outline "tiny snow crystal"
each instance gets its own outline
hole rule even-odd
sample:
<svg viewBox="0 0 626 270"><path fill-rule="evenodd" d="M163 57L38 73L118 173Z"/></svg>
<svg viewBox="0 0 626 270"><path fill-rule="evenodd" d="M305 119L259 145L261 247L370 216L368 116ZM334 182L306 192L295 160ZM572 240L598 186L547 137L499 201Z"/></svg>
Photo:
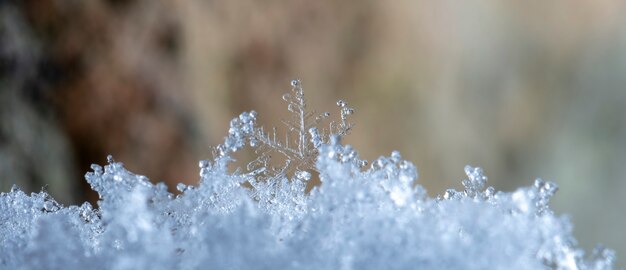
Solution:
<svg viewBox="0 0 626 270"><path fill-rule="evenodd" d="M429 198L418 182L417 168L395 151L390 156L377 158L367 167L368 162L360 159L356 150L340 141L354 128L348 117L355 112L345 101L336 102L339 108L338 122L321 123L332 116L328 113L317 113L307 109L301 82L294 79L291 92L283 96L293 117L283 122L288 130L281 139L274 128L269 132L256 125L257 112L245 112L232 120L224 143L216 147L213 160L199 161L200 179L197 186L178 184L179 195L170 194L164 184L152 184L146 177L132 173L109 155L106 166L93 165L85 179L100 196L97 209L88 203L78 206L62 206L44 191L28 194L15 187L0 196L0 269L421 269L613 269L614 251L600 247L587 256L576 245L569 220L555 215L547 204L558 188L555 183L538 180L533 185L511 193L495 191L492 187L486 187L487 179L481 168L466 166L463 191L449 190L436 198ZM231 173L227 167L234 159L233 154L246 147L252 148L258 156L244 168ZM322 184L306 192L307 183L318 177Z"/></svg>

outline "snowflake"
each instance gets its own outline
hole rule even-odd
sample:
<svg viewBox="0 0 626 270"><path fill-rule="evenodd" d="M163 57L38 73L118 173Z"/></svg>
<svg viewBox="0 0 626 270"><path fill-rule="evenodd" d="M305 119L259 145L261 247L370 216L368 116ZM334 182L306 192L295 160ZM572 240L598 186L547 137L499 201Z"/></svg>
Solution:
<svg viewBox="0 0 626 270"><path fill-rule="evenodd" d="M239 150L247 144L254 149L257 157L247 165L247 170L258 179L266 180L280 177L290 174L307 182L311 177L311 171L316 171L315 164L318 153L318 149L321 145L329 142L330 138L335 137L341 138L349 134L354 125L348 121L349 116L354 113L354 109L348 106L344 100L338 100L337 105L340 109L340 122L331 121L326 128L318 128L319 124L330 117L330 112L319 113L308 110L302 86L300 80L292 80L291 85L291 93L284 94L282 98L288 103L287 109L292 113L292 118L288 120L281 120L287 129L284 139L277 138L276 128L272 128L272 132L266 132L263 127L256 127L257 112L253 111L242 113L238 118L234 118L230 123L229 135L222 144L217 147L217 157L223 157ZM273 156L281 155L285 164L277 168L271 165Z"/></svg>

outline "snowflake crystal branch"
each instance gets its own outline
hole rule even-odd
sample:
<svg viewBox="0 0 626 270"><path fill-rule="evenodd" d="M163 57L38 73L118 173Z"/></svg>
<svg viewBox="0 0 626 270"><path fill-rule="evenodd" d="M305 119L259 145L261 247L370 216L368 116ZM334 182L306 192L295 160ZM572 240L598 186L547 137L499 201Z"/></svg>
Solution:
<svg viewBox="0 0 626 270"><path fill-rule="evenodd" d="M229 135L223 144L217 147L217 159L230 159L230 154L242 149L246 144L255 149L256 158L247 164L246 168L249 174L254 176L259 180L266 180L283 177L292 174L297 178L306 181L310 180L312 171L316 171L315 162L319 153L319 147L323 144L329 143L331 137L336 136L341 138L349 134L354 125L349 120L349 116L354 113L354 109L348 106L344 100L338 100L337 105L340 109L340 122L331 121L326 128L319 128L320 124L331 116L328 112L320 113L308 110L301 82L297 79L291 81L292 91L281 96L287 104L287 108L292 114L290 119L281 121L287 129L284 139L278 138L276 128L272 128L271 132L267 132L264 128L256 126L257 115L255 111L245 112L230 122ZM282 156L284 164L276 169L271 163L276 155Z"/></svg>

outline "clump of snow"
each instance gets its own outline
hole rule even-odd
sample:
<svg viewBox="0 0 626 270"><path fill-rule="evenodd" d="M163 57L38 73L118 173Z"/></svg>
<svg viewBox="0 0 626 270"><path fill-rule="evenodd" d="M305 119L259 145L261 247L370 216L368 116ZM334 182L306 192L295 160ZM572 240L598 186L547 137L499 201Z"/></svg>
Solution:
<svg viewBox="0 0 626 270"><path fill-rule="evenodd" d="M341 139L353 127L346 119L355 111L342 101L338 102L341 121L320 129L317 125L330 114L307 113L300 82L294 80L292 94L285 97L296 121L285 121L290 130L282 142L256 126L256 112L243 113L233 120L224 143L217 147L214 160L199 161L200 179L198 186L177 185L180 195L170 194L163 183L153 184L146 177L132 173L110 157L104 167L95 164L85 177L100 197L97 209L86 203L80 206L62 206L45 192L26 194L15 187L9 192L0 194L0 269L415 269L613 269L614 251L599 247L588 258L576 245L569 220L555 215L547 204L558 188L554 183L536 179L534 185L510 193L496 191L491 187L484 188L488 179L480 168L466 166L463 191L449 190L436 198L428 198L424 189L417 182L417 168L395 151L388 157L381 157L367 164L351 146L341 144ZM228 164L234 160L232 154L247 146L256 149L259 157L243 170L228 172ZM272 153L284 156L284 166L273 168L269 162ZM318 175L322 184L306 194L306 184Z"/></svg>

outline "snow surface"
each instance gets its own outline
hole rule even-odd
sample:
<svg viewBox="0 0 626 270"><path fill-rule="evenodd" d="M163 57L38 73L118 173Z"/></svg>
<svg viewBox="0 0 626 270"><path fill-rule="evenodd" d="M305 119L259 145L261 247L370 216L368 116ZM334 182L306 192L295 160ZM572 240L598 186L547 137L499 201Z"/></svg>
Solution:
<svg viewBox="0 0 626 270"><path fill-rule="evenodd" d="M341 122L319 131L317 127L318 121L309 124L299 81L293 81L293 94L284 98L301 105L288 107L295 115L294 133L286 135L286 141L294 137L295 144L281 143L256 126L256 112L244 113L233 120L225 143L217 147L215 159L199 161L200 181L197 186L177 185L180 195L169 193L163 183L153 184L146 177L132 173L110 157L106 166L92 165L93 171L86 174L86 180L100 196L97 209L88 204L64 207L43 191L27 195L16 187L9 192L0 194L0 269L613 269L614 251L600 247L587 256L576 245L568 218L555 216L547 204L558 188L556 184L538 179L533 185L508 193L485 187L487 179L480 168L466 166L467 179L462 181L465 190L449 190L436 198L427 197L424 188L417 183L418 174L415 166L402 158L397 151L366 164L353 148L340 142L352 127L346 120L353 110L340 101ZM233 161L232 154L246 146L256 149L261 158L246 170L228 171L228 165ZM285 166L277 168L271 167L268 162L270 151L285 155ZM305 192L308 181L318 176L322 183L309 193Z"/></svg>

